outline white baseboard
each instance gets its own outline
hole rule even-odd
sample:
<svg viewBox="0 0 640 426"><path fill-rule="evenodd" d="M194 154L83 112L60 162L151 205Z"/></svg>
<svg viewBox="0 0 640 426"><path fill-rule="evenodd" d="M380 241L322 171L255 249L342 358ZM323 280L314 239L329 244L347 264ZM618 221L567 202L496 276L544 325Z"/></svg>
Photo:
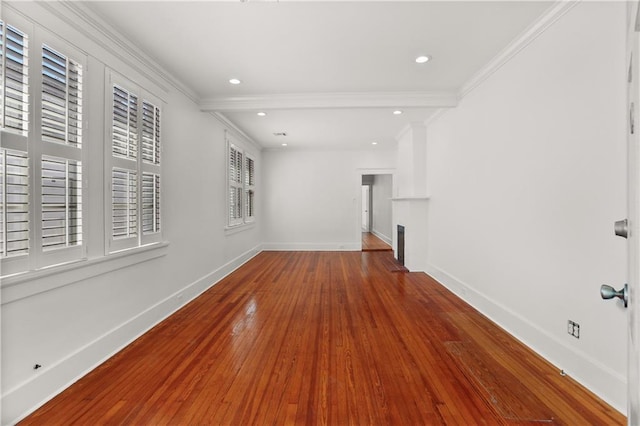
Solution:
<svg viewBox="0 0 640 426"><path fill-rule="evenodd" d="M264 243L262 246L262 250L267 251L361 251L361 243L356 243L350 242L352 243Z"/></svg>
<svg viewBox="0 0 640 426"><path fill-rule="evenodd" d="M392 245L392 241L391 238L379 232L374 229L371 230L372 234L379 238L391 246Z"/></svg>
<svg viewBox="0 0 640 426"><path fill-rule="evenodd" d="M555 336L542 329L517 313L476 291L469 285L450 274L435 266L430 264L426 270L429 275L520 341L557 367L558 371L562 370L623 414L626 413L627 398L626 391L626 378L610 367L591 358L564 343Z"/></svg>
<svg viewBox="0 0 640 426"><path fill-rule="evenodd" d="M260 252L262 247L256 246L217 269L193 282L115 328L75 351L55 364L44 368L34 377L5 392L1 397L2 413L2 425L15 424L49 400L108 359L149 330L241 266Z"/></svg>

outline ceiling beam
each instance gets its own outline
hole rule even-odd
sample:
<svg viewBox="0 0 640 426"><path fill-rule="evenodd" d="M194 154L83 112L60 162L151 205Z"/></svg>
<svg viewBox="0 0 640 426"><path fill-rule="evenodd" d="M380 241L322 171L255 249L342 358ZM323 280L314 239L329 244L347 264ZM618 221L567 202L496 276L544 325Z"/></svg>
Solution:
<svg viewBox="0 0 640 426"><path fill-rule="evenodd" d="M201 100L200 105L201 110L207 112L224 112L266 110L287 109L330 109L353 108L448 108L458 106L458 97L456 93L442 92L367 92L365 93L316 93L272 95L253 95L230 97L217 97Z"/></svg>

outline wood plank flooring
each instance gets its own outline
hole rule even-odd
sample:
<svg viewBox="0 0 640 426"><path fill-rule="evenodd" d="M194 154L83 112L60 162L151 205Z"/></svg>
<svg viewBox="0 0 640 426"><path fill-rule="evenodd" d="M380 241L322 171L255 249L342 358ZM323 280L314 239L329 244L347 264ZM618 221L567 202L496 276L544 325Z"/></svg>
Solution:
<svg viewBox="0 0 640 426"><path fill-rule="evenodd" d="M370 232L362 232L362 251L385 251L392 250L391 246L375 235Z"/></svg>
<svg viewBox="0 0 640 426"><path fill-rule="evenodd" d="M388 252L263 252L25 419L22 425L123 424L150 425L316 425L540 425L623 425L626 418L554 368L423 273L392 273L393 259Z"/></svg>

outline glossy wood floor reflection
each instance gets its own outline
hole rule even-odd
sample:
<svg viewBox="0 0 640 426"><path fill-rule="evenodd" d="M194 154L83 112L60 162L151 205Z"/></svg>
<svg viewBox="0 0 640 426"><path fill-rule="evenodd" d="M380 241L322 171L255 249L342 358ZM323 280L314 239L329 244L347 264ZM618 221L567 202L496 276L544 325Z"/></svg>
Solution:
<svg viewBox="0 0 640 426"><path fill-rule="evenodd" d="M520 425L527 424L602 425L624 424L623 416L555 369L427 276L420 273L392 273L394 262L389 252L292 253L264 252L113 357L22 422L26 425L117 424L156 425L278 425L282 424L383 425Z"/></svg>
<svg viewBox="0 0 640 426"><path fill-rule="evenodd" d="M392 250L391 246L375 235L370 232L362 232L362 251L383 251Z"/></svg>

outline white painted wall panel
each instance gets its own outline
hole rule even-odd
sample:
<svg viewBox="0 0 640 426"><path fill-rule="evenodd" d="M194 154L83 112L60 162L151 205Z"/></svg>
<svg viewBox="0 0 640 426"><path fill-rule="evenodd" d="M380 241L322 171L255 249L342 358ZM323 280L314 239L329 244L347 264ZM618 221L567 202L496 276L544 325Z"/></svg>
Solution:
<svg viewBox="0 0 640 426"><path fill-rule="evenodd" d="M461 101L458 107L449 111L430 124L428 131L428 179L431 197L429 211L429 269L432 274L551 361L620 409L625 411L626 314L620 304L600 300L599 287L603 282L619 287L625 282L626 242L613 234L613 222L626 214L625 69L625 4L583 2L574 8ZM567 319L580 323L580 340L567 334Z"/></svg>
<svg viewBox="0 0 640 426"><path fill-rule="evenodd" d="M265 221L263 225L265 248L269 249L300 250L356 250L360 249L361 235L360 222L361 174L360 169L369 169L394 168L396 152L371 149L371 151L332 151L276 150L263 152L264 190L268 196L264 201L264 209Z"/></svg>
<svg viewBox="0 0 640 426"><path fill-rule="evenodd" d="M372 232L390 244L392 237L392 175L387 174L381 175L374 175L374 179L372 187L373 221Z"/></svg>

